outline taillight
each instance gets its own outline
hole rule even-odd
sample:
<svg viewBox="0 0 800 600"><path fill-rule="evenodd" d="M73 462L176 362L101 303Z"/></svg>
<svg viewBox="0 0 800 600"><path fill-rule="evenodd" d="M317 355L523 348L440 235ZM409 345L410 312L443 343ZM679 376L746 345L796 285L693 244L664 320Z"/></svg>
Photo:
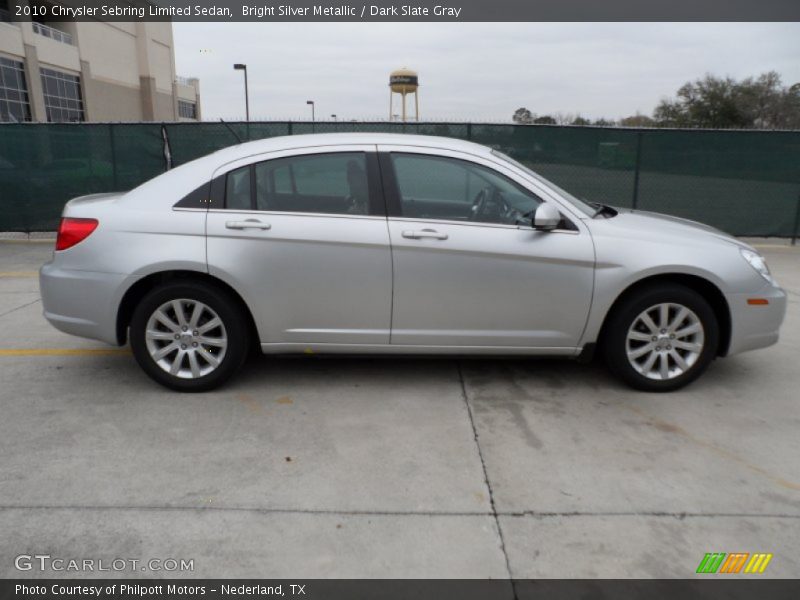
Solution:
<svg viewBox="0 0 800 600"><path fill-rule="evenodd" d="M71 218L65 217L61 219L58 231L55 250L58 251L67 249L77 244L87 238L97 227L99 223L97 219L83 218Z"/></svg>

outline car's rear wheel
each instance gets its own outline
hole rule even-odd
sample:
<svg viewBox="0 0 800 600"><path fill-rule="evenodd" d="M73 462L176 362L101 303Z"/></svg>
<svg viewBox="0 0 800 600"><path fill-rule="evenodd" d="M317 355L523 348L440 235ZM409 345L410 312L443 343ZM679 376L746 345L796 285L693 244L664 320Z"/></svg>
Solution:
<svg viewBox="0 0 800 600"><path fill-rule="evenodd" d="M131 345L136 361L152 379L171 389L187 392L207 391L221 385L240 368L246 356L249 342L248 325L237 301L224 291L200 283L188 282L174 282L155 288L143 298L132 314L130 337Z"/></svg>
<svg viewBox="0 0 800 600"><path fill-rule="evenodd" d="M656 284L636 292L623 300L610 317L604 329L603 347L607 363L614 373L634 388L646 391L663 392L679 389L696 379L708 366L718 351L719 328L714 311L703 296L691 289L677 284Z"/></svg>

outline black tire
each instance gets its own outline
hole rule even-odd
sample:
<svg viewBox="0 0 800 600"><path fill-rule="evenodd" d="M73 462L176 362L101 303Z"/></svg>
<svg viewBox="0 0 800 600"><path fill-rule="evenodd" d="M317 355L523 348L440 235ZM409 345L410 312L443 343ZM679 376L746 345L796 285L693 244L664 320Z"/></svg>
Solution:
<svg viewBox="0 0 800 600"><path fill-rule="evenodd" d="M614 374L635 389L650 392L668 392L684 387L702 374L717 354L719 341L719 325L714 311L702 295L690 288L678 284L666 283L658 283L643 288L632 293L622 300L609 316L603 330L603 337L601 347L608 367ZM702 325L704 338L702 348L693 363L683 373L667 379L653 379L641 373L633 366L628 358L628 332L641 313L649 308L664 303L670 303L686 307L696 315ZM671 367L678 367L674 359L670 358ZM663 343L671 343L667 338ZM660 337L657 343L662 343Z"/></svg>
<svg viewBox="0 0 800 600"><path fill-rule="evenodd" d="M185 281L167 283L152 290L139 302L133 313L130 326L130 342L133 353L138 363L148 376L165 387L182 392L202 392L211 390L221 385L238 371L246 359L250 345L250 326L239 301L230 294L218 288L198 282ZM145 334L149 319L157 309L166 303L178 299L186 299L203 303L215 313L222 322L227 340L227 346L223 357L217 366L209 373L191 379L183 378L171 374L163 369L150 354Z"/></svg>

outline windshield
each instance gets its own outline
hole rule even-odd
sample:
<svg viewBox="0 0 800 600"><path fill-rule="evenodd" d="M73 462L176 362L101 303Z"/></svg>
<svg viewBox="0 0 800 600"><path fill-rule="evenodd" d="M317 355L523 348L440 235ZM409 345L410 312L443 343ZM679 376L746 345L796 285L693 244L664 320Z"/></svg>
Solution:
<svg viewBox="0 0 800 600"><path fill-rule="evenodd" d="M491 154L511 164L520 169L538 181L544 184L556 192L562 197L589 217L593 216L596 212L596 208L577 198L565 190L561 188L552 182L544 178L526 166L501 152L493 149Z"/></svg>

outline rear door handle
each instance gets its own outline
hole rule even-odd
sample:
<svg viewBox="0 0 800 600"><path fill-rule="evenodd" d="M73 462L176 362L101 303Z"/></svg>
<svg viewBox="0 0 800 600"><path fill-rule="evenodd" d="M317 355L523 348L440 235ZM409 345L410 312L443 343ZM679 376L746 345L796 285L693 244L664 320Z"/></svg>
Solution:
<svg viewBox="0 0 800 600"><path fill-rule="evenodd" d="M271 225L267 223L264 223L256 219L249 219L242 221L227 221L224 226L229 229L243 230L244 229L256 229L267 230L271 229Z"/></svg>
<svg viewBox="0 0 800 600"><path fill-rule="evenodd" d="M428 238L440 240L448 240L448 235L444 233L440 233L432 229L424 229L422 230L406 230L402 232L402 237L410 239L417 239Z"/></svg>

